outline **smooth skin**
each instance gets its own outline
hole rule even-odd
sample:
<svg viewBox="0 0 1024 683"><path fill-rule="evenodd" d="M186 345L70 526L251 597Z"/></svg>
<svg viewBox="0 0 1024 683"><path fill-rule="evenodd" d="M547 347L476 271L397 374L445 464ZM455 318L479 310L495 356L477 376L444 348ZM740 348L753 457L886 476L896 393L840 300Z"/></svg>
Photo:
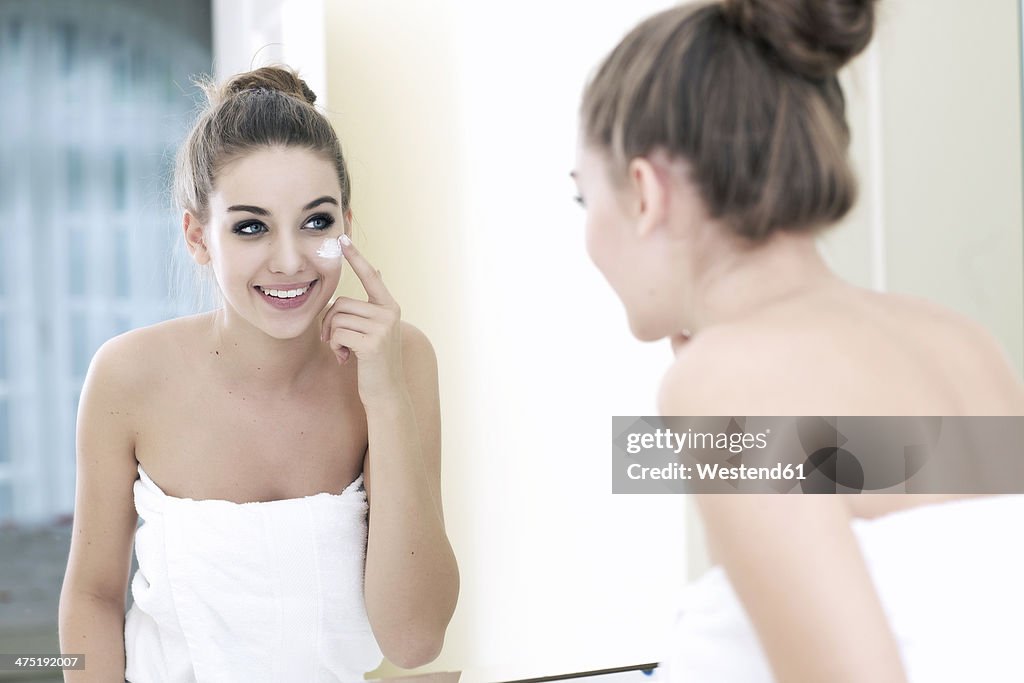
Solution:
<svg viewBox="0 0 1024 683"><path fill-rule="evenodd" d="M855 288L836 277L821 259L812 235L779 233L753 249L730 235L726 226L711 218L691 178L687 164L660 151L630 160L624 174L613 167L604 151L582 142L574 174L586 212L587 251L625 305L633 335L642 340L670 339L673 355L658 396L661 415L1024 415L1024 389L997 343L979 325L924 301ZM721 564L751 620L776 679L781 682L906 683L899 652L850 524L854 517L872 518L920 505L963 497L952 495L701 495L696 498L706 529L711 559Z"/></svg>
<svg viewBox="0 0 1024 683"><path fill-rule="evenodd" d="M369 621L385 657L401 667L419 666L437 657L456 603L459 583L457 564L444 528L440 480L440 414L436 358L428 338L406 321L378 272L353 245L344 246L344 257L367 291L367 301L341 297L332 302L343 261L318 259L314 253L325 237L348 235L352 216L339 208L340 189L332 164L303 149L280 147L256 150L224 167L216 180L207 225L186 212L182 222L186 245L196 262L213 268L225 305L214 312L165 322L114 337L96 352L82 391L78 423L76 500L71 550L59 607L61 651L87 653L88 670L64 673L67 681L122 681L125 664L123 628L133 537L137 522L132 493L139 463L168 496L241 502L274 500L341 491L362 472L370 508L364 591ZM299 309L280 311L269 305L257 287L311 282L310 299Z"/></svg>

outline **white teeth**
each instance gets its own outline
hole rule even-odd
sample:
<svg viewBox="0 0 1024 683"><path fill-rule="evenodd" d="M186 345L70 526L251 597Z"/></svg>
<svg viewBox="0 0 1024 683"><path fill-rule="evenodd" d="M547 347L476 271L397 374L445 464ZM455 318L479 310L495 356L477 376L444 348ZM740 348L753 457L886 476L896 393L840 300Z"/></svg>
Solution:
<svg viewBox="0 0 1024 683"><path fill-rule="evenodd" d="M288 290L277 290L260 287L261 291L267 295L277 298L292 298L303 295L309 290L309 285L300 289Z"/></svg>

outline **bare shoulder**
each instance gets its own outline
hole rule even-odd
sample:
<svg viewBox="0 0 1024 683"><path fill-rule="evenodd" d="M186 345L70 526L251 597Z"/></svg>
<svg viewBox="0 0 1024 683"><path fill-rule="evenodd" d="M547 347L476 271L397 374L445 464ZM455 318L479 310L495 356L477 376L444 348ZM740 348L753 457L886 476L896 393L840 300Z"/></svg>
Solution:
<svg viewBox="0 0 1024 683"><path fill-rule="evenodd" d="M137 476L136 442L141 428L139 413L147 398L152 395L162 359L174 357L172 351L189 323L170 321L120 334L105 342L93 356L81 393L76 428L76 489L72 538L61 603L78 595L92 595L122 606L127 588L132 539L137 521L132 489Z"/></svg>
<svg viewBox="0 0 1024 683"><path fill-rule="evenodd" d="M440 406L438 368L437 359L433 346L425 333L412 324L402 320L401 325L402 349L402 365L408 390L421 424L421 428L429 432L428 437L437 429L440 418Z"/></svg>
<svg viewBox="0 0 1024 683"><path fill-rule="evenodd" d="M661 415L761 415L818 414L810 407L814 405L813 377L785 335L776 334L771 329L751 330L736 326L725 326L700 333L682 348L663 377L658 394L658 408Z"/></svg>
<svg viewBox="0 0 1024 683"><path fill-rule="evenodd" d="M403 351L407 353L412 352L429 352L432 356L434 353L433 346L425 333L413 324L405 320L401 320L401 332L403 343Z"/></svg>
<svg viewBox="0 0 1024 683"><path fill-rule="evenodd" d="M931 302L905 295L849 290L702 331L682 348L663 379L658 403L662 414L695 415L1019 414L1024 408L1024 387L1004 350L990 332L972 319Z"/></svg>
<svg viewBox="0 0 1024 683"><path fill-rule="evenodd" d="M426 375L433 376L436 383L437 367L437 360L435 350L427 335L412 323L402 320L401 329L403 364L407 374Z"/></svg>
<svg viewBox="0 0 1024 683"><path fill-rule="evenodd" d="M957 311L924 298L902 293L871 293L877 300L884 301L890 306L891 312L908 323L914 322L929 326L936 331L942 331L946 333L942 338L949 338L957 342L976 346L979 351L991 352L995 355L1004 355L994 335L986 328L975 320Z"/></svg>
<svg viewBox="0 0 1024 683"><path fill-rule="evenodd" d="M203 325L207 314L164 321L122 333L104 342L95 354L90 365L89 374L97 376L104 384L115 385L127 398L134 394L133 389L144 390L151 389L160 372L166 375L170 365L178 361L183 349L193 344L198 328Z"/></svg>
<svg viewBox="0 0 1024 683"><path fill-rule="evenodd" d="M161 350L156 343L156 337L145 328L141 328L125 332L109 339L101 345L92 358L88 375L103 386L115 385L122 392L135 388L141 388L147 384L152 365L144 361L158 356Z"/></svg>
<svg viewBox="0 0 1024 683"><path fill-rule="evenodd" d="M140 419L146 407L167 382L182 375L182 359L190 337L195 338L197 320L193 318L181 318L127 331L104 342L95 353L90 362L81 393L78 424L79 442L86 436L106 434L110 437L124 438L131 446L132 451L141 426Z"/></svg>
<svg viewBox="0 0 1024 683"><path fill-rule="evenodd" d="M929 301L907 295L886 294L900 319L917 321L917 328L920 333L918 345L922 353L940 360L942 367L964 391L968 404L968 414L1024 414L1024 385L1005 348L990 330L972 318Z"/></svg>

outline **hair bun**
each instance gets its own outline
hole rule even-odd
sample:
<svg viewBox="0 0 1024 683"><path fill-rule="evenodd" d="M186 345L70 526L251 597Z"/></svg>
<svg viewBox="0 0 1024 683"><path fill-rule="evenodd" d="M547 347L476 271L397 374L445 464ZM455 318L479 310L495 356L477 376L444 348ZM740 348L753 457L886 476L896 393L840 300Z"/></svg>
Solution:
<svg viewBox="0 0 1024 683"><path fill-rule="evenodd" d="M866 47L870 41L874 26L874 0L722 0L722 12L727 21L748 37L766 43L785 65L793 71L810 78L821 79L832 75Z"/></svg>
<svg viewBox="0 0 1024 683"><path fill-rule="evenodd" d="M288 68L277 66L267 66L233 76L223 87L224 96L234 95L247 90L257 90L261 89L281 92L312 104L316 102L316 96L303 79L294 71Z"/></svg>

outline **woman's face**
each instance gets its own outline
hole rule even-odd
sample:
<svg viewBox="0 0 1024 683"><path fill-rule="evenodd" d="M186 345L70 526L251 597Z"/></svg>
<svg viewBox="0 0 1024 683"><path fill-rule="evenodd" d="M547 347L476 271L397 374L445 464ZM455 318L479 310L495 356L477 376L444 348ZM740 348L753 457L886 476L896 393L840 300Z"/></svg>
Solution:
<svg viewBox="0 0 1024 683"><path fill-rule="evenodd" d="M340 279L342 258L325 259L315 255L325 238L336 238L346 231L347 218L341 208L341 192L334 165L311 151L293 146L257 149L225 165L217 175L210 200L208 225L203 227L204 248L228 307L243 319L272 337L281 339L294 338L311 327L332 296Z"/></svg>
<svg viewBox="0 0 1024 683"><path fill-rule="evenodd" d="M668 231L662 226L653 231L644 230L643 198L637 186L627 181L619 184L612 182L610 166L604 153L582 142L578 148L576 169L573 174L586 212L585 227L587 253L623 303L632 333L640 340L651 341L678 333L681 323L677 320L681 303L678 298L681 270L679 262L671 263L676 250L669 244Z"/></svg>

